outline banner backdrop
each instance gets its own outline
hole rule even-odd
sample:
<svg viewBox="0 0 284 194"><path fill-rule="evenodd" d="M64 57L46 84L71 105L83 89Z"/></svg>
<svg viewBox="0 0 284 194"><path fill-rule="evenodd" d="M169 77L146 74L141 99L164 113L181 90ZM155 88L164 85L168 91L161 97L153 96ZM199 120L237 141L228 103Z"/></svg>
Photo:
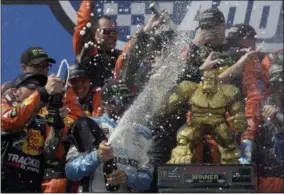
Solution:
<svg viewBox="0 0 284 194"><path fill-rule="evenodd" d="M63 58L66 58L70 64L74 61L74 55L72 49L72 37L74 26L76 22L76 13L81 2L80 0L69 1L65 0L2 0L1 10L2 28L2 57L1 61L2 75L2 82L13 79L20 71L19 65L21 53L27 48L31 46L40 46L47 50L50 56L56 59L58 65ZM157 1L160 10L167 9L173 21L179 25L179 30L184 31L192 31L196 28L198 23L196 19L197 14L208 8L217 6L224 14L226 19L227 29L233 25L239 23L244 23L252 25L257 31L260 42L265 42L265 51L274 51L283 48L283 1ZM120 50L131 35L136 31L137 25L144 25L151 14L148 8L152 1L125 1L121 0L111 1L97 1L95 3L95 8L94 12L98 15L109 15L116 20L119 30L119 40L117 46ZM55 64L52 70L54 72L59 67Z"/></svg>

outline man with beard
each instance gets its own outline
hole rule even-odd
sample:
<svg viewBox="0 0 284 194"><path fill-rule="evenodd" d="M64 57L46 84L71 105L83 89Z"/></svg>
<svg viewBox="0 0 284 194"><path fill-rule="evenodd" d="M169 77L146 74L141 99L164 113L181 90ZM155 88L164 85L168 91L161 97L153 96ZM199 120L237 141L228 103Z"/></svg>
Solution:
<svg viewBox="0 0 284 194"><path fill-rule="evenodd" d="M82 0L80 8L77 14L77 25L74 32L73 39L73 48L78 61L78 62L86 64L85 67L89 73L92 83L99 87L103 86L105 80L109 79L113 77L113 70L115 66L116 61L121 52L119 50L115 49L117 40L117 28L115 22L108 16L104 16L91 18L92 11L94 10L94 1L90 0Z"/></svg>

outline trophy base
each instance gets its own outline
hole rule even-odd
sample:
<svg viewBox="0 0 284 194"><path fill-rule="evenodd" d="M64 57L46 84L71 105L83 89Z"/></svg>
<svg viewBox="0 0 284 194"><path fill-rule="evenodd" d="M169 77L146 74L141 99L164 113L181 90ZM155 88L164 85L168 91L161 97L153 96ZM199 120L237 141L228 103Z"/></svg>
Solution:
<svg viewBox="0 0 284 194"><path fill-rule="evenodd" d="M209 164L197 165L192 164L188 165L164 165L158 167L158 191L162 193L165 192L192 192L199 193L197 192L208 193L246 193L255 192L255 188L253 179L254 177L254 171L252 165L217 165Z"/></svg>
<svg viewBox="0 0 284 194"><path fill-rule="evenodd" d="M189 188L191 189L185 188L170 188L168 189L159 189L158 192L161 193L254 193L256 192L254 188L220 188L216 189L212 188Z"/></svg>

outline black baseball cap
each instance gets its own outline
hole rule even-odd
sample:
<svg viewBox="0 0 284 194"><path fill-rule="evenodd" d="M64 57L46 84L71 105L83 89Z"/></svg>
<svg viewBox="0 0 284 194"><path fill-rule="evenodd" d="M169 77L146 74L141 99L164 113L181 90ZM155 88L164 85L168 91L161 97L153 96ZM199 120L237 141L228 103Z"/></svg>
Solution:
<svg viewBox="0 0 284 194"><path fill-rule="evenodd" d="M109 80L102 88L101 93L102 91L102 101L107 102L109 102L115 100L121 100L121 101L125 99L131 100L133 99L133 95L130 90L124 82L113 80Z"/></svg>
<svg viewBox="0 0 284 194"><path fill-rule="evenodd" d="M22 53L21 60L21 64L30 65L37 65L46 60L51 63L56 63L56 61L48 56L47 52L42 48L40 47L30 47Z"/></svg>
<svg viewBox="0 0 284 194"><path fill-rule="evenodd" d="M214 27L220 24L225 22L225 18L223 14L219 9L215 8L211 8L202 12L198 17L199 23L199 27L203 29L213 28Z"/></svg>
<svg viewBox="0 0 284 194"><path fill-rule="evenodd" d="M256 40L256 36L257 34L255 30L251 25L245 24L237 24L233 26L229 29L229 32L227 38L228 39L232 39L241 38L245 39L246 38L255 38Z"/></svg>
<svg viewBox="0 0 284 194"><path fill-rule="evenodd" d="M85 77L89 78L89 75L85 68L84 69L83 65L79 64L72 64L74 65L70 66L69 71L69 80L74 78L81 77ZM67 74L66 75L67 77Z"/></svg>
<svg viewBox="0 0 284 194"><path fill-rule="evenodd" d="M20 74L13 82L13 88L17 88L28 83L30 82L28 81L35 80L39 82L39 86L43 87L45 86L47 81L47 77L43 75L39 74L29 73L22 73L24 74Z"/></svg>

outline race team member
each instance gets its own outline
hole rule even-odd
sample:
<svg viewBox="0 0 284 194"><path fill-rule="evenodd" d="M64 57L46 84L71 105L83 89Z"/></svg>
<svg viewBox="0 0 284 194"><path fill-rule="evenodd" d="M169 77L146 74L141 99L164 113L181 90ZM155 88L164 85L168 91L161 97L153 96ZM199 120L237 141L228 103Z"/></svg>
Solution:
<svg viewBox="0 0 284 194"><path fill-rule="evenodd" d="M50 151L57 152L57 150L52 150L48 149L50 145L50 135L53 129L47 125L43 114L42 105L47 104L48 96L63 91L63 84L57 78L51 77L47 79L47 77L43 75L28 73L20 74L13 82L12 91L14 98L3 96L1 100L1 134L2 140L1 144L2 170L2 177L1 181L2 185L2 192L41 192L42 190L41 186L42 184L45 165L45 160L50 159L43 156L51 154Z"/></svg>
<svg viewBox="0 0 284 194"><path fill-rule="evenodd" d="M283 129L283 100L284 102L283 93L283 50L282 52L278 52L272 62L272 65L269 72L269 82L272 89L272 95L268 97L262 109L262 114L263 118L259 132L259 134L256 139L256 150L253 156L253 160L256 165L257 185L257 192L266 193L264 192L275 193L284 193L284 180L283 176L284 172L284 165L283 156L284 152L283 145L284 140Z"/></svg>
<svg viewBox="0 0 284 194"><path fill-rule="evenodd" d="M68 178L75 181L87 176L91 176L88 191L82 191L85 192L107 192L105 184L102 166L102 163L114 157L112 148L103 141L99 146L99 150L95 149L87 153L81 153L77 150L81 148L73 145L68 152L66 168L66 174ZM98 125L91 127L94 131L97 126L108 136L114 132L118 118L119 118L132 102L133 96L125 84L114 81L109 81L102 89L102 105L104 112L103 116L96 118L92 121ZM126 169L126 164L121 160L117 160L118 170L112 173L107 180L109 184L120 185L120 189L119 192L127 192L131 191L142 192L145 190L149 189L152 181L152 171L148 168L143 168L143 163L142 165L143 158L136 154L134 159L136 160L138 166L129 166L130 170Z"/></svg>
<svg viewBox="0 0 284 194"><path fill-rule="evenodd" d="M66 94L65 102L68 107L70 110L71 114L75 114L79 117L84 115L89 116L93 116L95 117L100 115L101 113L100 105L101 101L101 88L92 83L88 73L86 71L83 65L77 64L73 64L69 69L69 83L70 87L67 89ZM73 102L74 99L78 99L79 104L78 105L80 106L72 106ZM76 108L79 107L79 110Z"/></svg>
<svg viewBox="0 0 284 194"><path fill-rule="evenodd" d="M23 71L26 72L37 73L45 75L47 75L51 65L50 63L55 63L55 60L49 57L45 51L40 47L31 47L24 51L21 57L21 66ZM61 188L56 187L56 181L61 181L65 182L65 178L63 178L64 180L56 178L55 180L50 180L49 176L49 181L45 181L43 184L43 191L46 192L60 192L65 190L57 190L65 187L64 186L63 184ZM76 114L72 115L68 113L67 112L66 108L64 108L64 110L68 115L69 116L64 118L66 129L69 127L78 116ZM8 90L2 95L6 98L11 99L12 102L14 98L13 92L12 94L12 89L7 87ZM68 103L72 105L72 107L76 109L76 104L73 103L76 102L76 99L72 99L74 100ZM44 109L42 109L42 114L47 114L48 112ZM62 145L61 144L60 147L59 152L61 153L63 149ZM55 80L57 79L52 76L48 79L52 79ZM62 177L63 177L62 173L57 173ZM50 165L47 169L46 170L50 169ZM57 82L61 82L58 79ZM12 85L8 86L12 88ZM57 154L58 157L61 154ZM71 112L74 113L74 111Z"/></svg>
<svg viewBox="0 0 284 194"><path fill-rule="evenodd" d="M253 58L256 51L251 51L242 56L243 52L235 56L233 55L223 59L218 58L218 53L225 51L229 51L236 45L229 45L224 43L225 29L224 16L217 8L211 8L201 13L199 17L199 28L191 46L190 47L191 51L186 56L190 56L189 61L189 67L187 71L188 73L182 79L194 80L197 81L201 79L200 74L200 70L204 70L207 68L212 67L218 63L221 63L223 67L219 68L221 73L225 71L229 67L237 63L245 64L245 68L238 82L230 82L240 88L243 96L247 97L245 109L249 124L249 127L253 125L254 127L254 110L258 107L260 100L260 94L256 88L257 78L256 65L260 62L256 59ZM206 138L209 143L212 154L211 155L212 162L215 163L219 161L218 151L215 143L210 136L206 136ZM255 36L254 31L243 29L240 33L243 38L246 36L251 37ZM212 57L213 61L208 59L204 61L207 54L208 56L210 50L213 51L212 55L216 54L215 58ZM197 155L196 161L201 162L204 158L200 155ZM197 147L198 152L202 152L202 144ZM195 45L199 45L199 47Z"/></svg>
<svg viewBox="0 0 284 194"><path fill-rule="evenodd" d="M224 71L219 77L222 81L226 81L228 83L233 83L241 89L242 95L247 97L247 100L245 101L246 115L248 119L249 124L247 129L242 135L242 146L246 147L251 151L247 152L251 154L252 150L253 141L256 135L257 128L259 115L256 114L260 107L260 100L262 91L259 90L259 81L263 81L259 79L261 74L260 69L260 62L257 56L259 52L255 50L256 46L256 34L255 30L251 26L243 24L235 24L230 30L228 34L227 40L227 44L230 50L238 50L252 48L253 50L248 52L244 55L234 64ZM241 160L242 163L251 163L251 156L246 155L245 156L243 152ZM217 150L217 146L214 141L210 140L209 143L211 150ZM214 152L213 156L214 160L218 157L218 153ZM216 59L214 64L212 60L211 66L215 65L215 63L220 59ZM236 70L235 66L243 66L241 67Z"/></svg>
<svg viewBox="0 0 284 194"><path fill-rule="evenodd" d="M116 63L115 71L116 79L119 80L123 80L133 92L137 95L141 92L144 86L152 75L162 62L156 62L161 60L162 56L161 55L163 50L169 43L173 38L175 34L173 30L169 30L162 32L157 32L158 29L165 24L165 20L163 14L167 14L164 10L160 15L152 15L145 27L136 33L134 37L129 40L123 52L120 56Z"/></svg>
<svg viewBox="0 0 284 194"><path fill-rule="evenodd" d="M91 82L89 75L86 70L82 65L76 63L69 67L69 86L67 90L65 95L64 102L69 109L71 114L75 118L79 118L85 116L92 116L96 117L101 115L101 89ZM71 192L77 192L79 188L80 182L77 181L75 182L68 180L68 184L67 189ZM74 104L74 102L75 101L78 103Z"/></svg>
<svg viewBox="0 0 284 194"><path fill-rule="evenodd" d="M112 19L108 16L101 16L97 18L96 17L92 18L91 15L92 11L94 11L94 2L91 0L82 0L79 10L77 14L77 25L76 25L73 37L73 48L76 56L80 58L79 63L86 64L87 72L89 72L92 83L96 83L98 87L102 87L105 81L113 77L113 72L115 65L117 59L121 52L119 50L115 49L117 40L117 29L116 25ZM86 48L85 45L89 43L89 41L93 43ZM86 30L82 30L85 26ZM80 35L83 33L85 35Z"/></svg>
<svg viewBox="0 0 284 194"><path fill-rule="evenodd" d="M246 97L247 94L246 107L246 115L248 119L249 126L246 131L242 134L241 141L241 146L243 151L241 161L241 163L251 163L251 153L253 152L255 145L254 141L258 133L258 128L261 119L260 102L265 100L270 93L271 93L271 89L268 87L269 83L269 70L271 66L271 61L277 54L276 53L265 56L265 53L260 51L256 50L256 33L253 27L249 25L243 24L236 24L229 31L227 39L228 43L234 47L243 48L252 48L252 51L249 52L249 55L255 59L255 63L250 62L246 63L236 63L220 75L220 79L227 82L234 83L240 80L243 88L243 93ZM252 88L251 85L255 85L256 88ZM250 76L244 76L246 75L252 75Z"/></svg>
<svg viewBox="0 0 284 194"><path fill-rule="evenodd" d="M182 55L185 59L188 65L178 82L179 83L186 80L197 82L201 81L202 74L199 68L203 63L208 56L210 51L221 52L227 49L225 43L225 18L222 12L215 8L211 8L202 12L199 16L199 25L196 31L195 36L192 42L189 46L182 51ZM206 136L204 141L201 142L196 148L195 153L205 153L203 154L196 154L196 162L200 163L204 162L218 162L219 158L219 153L216 147L216 143L210 136ZM208 142L213 145L215 145L215 149L211 146L209 152L209 148L206 142ZM190 117L190 113L187 114L187 120L189 121ZM211 156L212 161L209 160L208 151Z"/></svg>
<svg viewBox="0 0 284 194"><path fill-rule="evenodd" d="M31 73L42 74L46 76L48 75L48 72L52 65L50 65L56 63L56 61L48 56L47 52L43 49L40 47L30 47L22 53L21 58L21 68L23 73ZM1 85L1 95L3 95L5 91L9 89L12 85L10 81L9 81Z"/></svg>

